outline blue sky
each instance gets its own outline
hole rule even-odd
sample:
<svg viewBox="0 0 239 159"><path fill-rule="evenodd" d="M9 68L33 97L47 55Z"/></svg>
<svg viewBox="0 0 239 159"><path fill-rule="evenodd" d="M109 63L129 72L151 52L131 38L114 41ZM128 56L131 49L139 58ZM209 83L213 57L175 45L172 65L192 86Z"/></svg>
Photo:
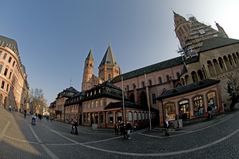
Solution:
<svg viewBox="0 0 239 159"><path fill-rule="evenodd" d="M179 43L174 32L173 10L177 13L186 17L191 15L195 16L198 20L215 28L215 21L223 26L229 37L239 39L239 23L238 19L239 15L238 9L239 3L237 0L182 0L178 1L172 0L20 0L10 0L6 1L1 1L0 17L0 35L6 36L17 41L22 62L25 66L27 71L29 84L31 88L39 88L43 89L44 95L49 103L54 101L58 93L71 85L80 91L83 72L84 61L90 49L92 49L95 61L95 74L98 74L97 69L109 44L111 45L116 59L123 73L178 56L176 51L179 45Z"/></svg>

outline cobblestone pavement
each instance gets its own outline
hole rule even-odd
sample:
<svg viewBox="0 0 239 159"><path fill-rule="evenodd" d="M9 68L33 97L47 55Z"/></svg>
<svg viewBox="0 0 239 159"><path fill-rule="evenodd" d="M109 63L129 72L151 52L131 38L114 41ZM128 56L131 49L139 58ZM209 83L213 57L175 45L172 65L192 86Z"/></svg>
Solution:
<svg viewBox="0 0 239 159"><path fill-rule="evenodd" d="M123 137L114 134L113 130L109 129L101 129L93 130L89 127L79 127L79 135L72 135L70 132L71 126L67 124L54 121L38 120L36 125L32 126L30 122L30 115L25 119L21 113L15 112L10 112L0 107L0 158L21 159L35 159L39 158L46 159L62 159L81 158L85 159L100 158L111 158L123 159L130 158L134 159L139 158L162 158L177 159L194 158L198 159L205 158L210 159L239 158L239 111L229 114L219 116L209 121L205 121L200 123L184 127L178 131L170 130L170 137L165 137L163 131L159 129L153 129L153 131L147 131L141 130L133 133L130 140L123 139Z"/></svg>

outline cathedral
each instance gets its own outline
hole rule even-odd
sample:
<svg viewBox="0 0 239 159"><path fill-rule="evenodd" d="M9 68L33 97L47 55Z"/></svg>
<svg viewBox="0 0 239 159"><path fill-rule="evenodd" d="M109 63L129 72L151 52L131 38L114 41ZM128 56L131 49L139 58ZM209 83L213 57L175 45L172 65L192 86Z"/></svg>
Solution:
<svg viewBox="0 0 239 159"><path fill-rule="evenodd" d="M102 60L98 68L99 70L98 77L93 73L94 67L94 60L92 51L91 49L85 61L83 77L82 84L82 91L85 91L90 89L99 84L101 84L106 81L108 81L121 74L120 69L113 55L113 52L111 46L108 46L108 47Z"/></svg>
<svg viewBox="0 0 239 159"><path fill-rule="evenodd" d="M214 114L219 114L228 109L231 102L228 92L228 84L231 77L237 75L239 68L239 40L229 38L222 26L217 23L215 24L217 29L199 22L196 18L192 16L187 19L173 11L174 19L175 33L181 46L178 50L179 56L174 58L163 61L125 73L121 73L120 68L115 59L113 53L111 46L108 47L98 68L98 76L94 74L94 59L92 50L90 50L85 62L82 83L82 91L72 98L67 99L65 107L66 113L70 116L70 110L77 108L73 117L77 118L82 125L89 125L96 124L100 127L112 127L119 121L130 122L134 125L145 127L150 124L162 126L164 120L167 119L172 122L178 119L182 119L184 123L200 118L206 118L208 114L208 110L212 110Z"/></svg>

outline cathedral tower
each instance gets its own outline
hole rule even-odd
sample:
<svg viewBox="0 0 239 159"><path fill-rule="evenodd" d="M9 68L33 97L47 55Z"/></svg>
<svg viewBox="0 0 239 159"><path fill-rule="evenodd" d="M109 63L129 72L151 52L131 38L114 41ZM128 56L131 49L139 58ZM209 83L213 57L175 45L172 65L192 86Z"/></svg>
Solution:
<svg viewBox="0 0 239 159"><path fill-rule="evenodd" d="M92 78L93 74L94 64L94 60L92 52L92 51L91 49L85 61L84 68L83 78L82 85L82 91L84 91L90 89L91 85L91 82L90 82Z"/></svg>
<svg viewBox="0 0 239 159"><path fill-rule="evenodd" d="M228 37L228 36L224 30L223 27L221 27L217 22L216 24L217 28L221 37L229 38Z"/></svg>
<svg viewBox="0 0 239 159"><path fill-rule="evenodd" d="M206 25L200 22L194 17L192 16L187 20L183 17L177 13L173 12L174 14L175 32L177 37L178 37L181 47L182 50L178 51L180 52L185 56L183 57L189 58L195 56L197 56L200 49L202 45L204 40L210 39L216 37L221 37L228 38L228 37L224 30L220 25L216 23L216 25L218 29L218 31L214 29L209 25Z"/></svg>
<svg viewBox="0 0 239 159"><path fill-rule="evenodd" d="M113 52L111 46L109 46L106 51L104 56L98 68L99 70L99 78L103 80L104 81L110 80L115 77L119 75L120 75L120 68L116 62L115 57L114 59Z"/></svg>
<svg viewBox="0 0 239 159"><path fill-rule="evenodd" d="M190 23L183 17L180 15L174 12L173 11L174 15L174 23L176 36L178 37L180 44L182 47L183 48L185 46L186 40L188 36L190 27Z"/></svg>

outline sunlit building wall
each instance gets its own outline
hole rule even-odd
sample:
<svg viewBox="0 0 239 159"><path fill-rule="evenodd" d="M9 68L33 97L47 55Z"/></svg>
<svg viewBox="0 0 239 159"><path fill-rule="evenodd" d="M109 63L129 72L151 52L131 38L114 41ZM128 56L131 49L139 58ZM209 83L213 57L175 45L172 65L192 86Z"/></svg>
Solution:
<svg viewBox="0 0 239 159"><path fill-rule="evenodd" d="M15 109L19 110L21 109L25 109L27 106L28 100L29 88L27 80L27 75L24 67L21 61L17 46L17 44L15 40L2 36L0 36L0 102L1 106L5 107L6 109L10 105Z"/></svg>

